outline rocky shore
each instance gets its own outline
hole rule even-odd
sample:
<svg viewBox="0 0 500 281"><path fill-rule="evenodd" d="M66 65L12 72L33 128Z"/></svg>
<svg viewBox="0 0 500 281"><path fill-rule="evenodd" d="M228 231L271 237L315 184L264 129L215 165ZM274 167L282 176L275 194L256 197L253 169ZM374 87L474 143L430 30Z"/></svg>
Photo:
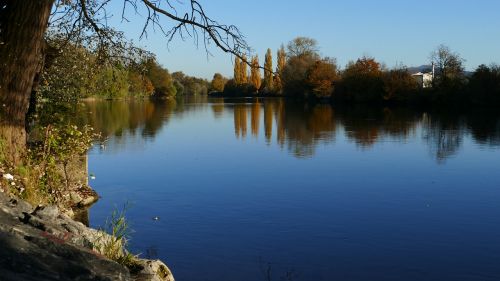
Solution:
<svg viewBox="0 0 500 281"><path fill-rule="evenodd" d="M174 281L172 273L164 263L158 260L152 260L136 259L136 270L131 270L123 265L104 257L102 246L113 237L100 231L86 227L83 223L77 222L62 212L55 206L32 206L28 203L16 197L3 192L0 190L0 279L5 281L16 280L35 280L39 281L52 280L124 280L153 281ZM120 247L119 251L127 251Z"/></svg>

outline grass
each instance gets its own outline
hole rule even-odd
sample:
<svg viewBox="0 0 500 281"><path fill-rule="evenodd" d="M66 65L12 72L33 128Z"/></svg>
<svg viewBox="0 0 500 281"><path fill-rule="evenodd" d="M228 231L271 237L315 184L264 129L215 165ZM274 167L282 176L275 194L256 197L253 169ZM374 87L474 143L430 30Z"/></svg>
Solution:
<svg viewBox="0 0 500 281"><path fill-rule="evenodd" d="M139 262L137 256L132 254L127 250L128 242L130 238L131 231L130 226L125 218L125 214L128 204L126 204L120 211L114 210L111 215L107 220L103 229L102 227L99 232L100 234L93 244L94 250L106 257L114 261L127 267L132 273L140 271L142 267Z"/></svg>

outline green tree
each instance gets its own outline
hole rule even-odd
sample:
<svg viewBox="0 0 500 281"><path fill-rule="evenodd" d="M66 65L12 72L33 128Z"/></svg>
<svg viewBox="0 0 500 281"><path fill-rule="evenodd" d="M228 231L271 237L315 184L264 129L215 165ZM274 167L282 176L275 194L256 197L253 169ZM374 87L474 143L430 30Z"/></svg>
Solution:
<svg viewBox="0 0 500 281"><path fill-rule="evenodd" d="M129 88L128 77L128 72L124 69L118 67L109 66L102 68L97 76L96 81L96 89L95 87L96 94L106 98L122 98L127 96Z"/></svg>
<svg viewBox="0 0 500 281"><path fill-rule="evenodd" d="M272 92L274 88L273 77L273 70L272 53L271 49L267 49L266 56L265 55L264 74L264 82L266 91L271 92Z"/></svg>
<svg viewBox="0 0 500 281"><path fill-rule="evenodd" d="M96 56L90 53L84 46L54 38L48 38L47 54L47 58L43 72L39 89L39 93L43 99L50 101L52 103L63 103L74 102L79 99L94 95L96 85L95 80L100 70L103 66L97 63Z"/></svg>
<svg viewBox="0 0 500 281"><path fill-rule="evenodd" d="M258 56L257 55L253 57L252 56L251 67L251 74L250 81L253 86L257 92L258 92L261 86L261 73L260 69Z"/></svg>

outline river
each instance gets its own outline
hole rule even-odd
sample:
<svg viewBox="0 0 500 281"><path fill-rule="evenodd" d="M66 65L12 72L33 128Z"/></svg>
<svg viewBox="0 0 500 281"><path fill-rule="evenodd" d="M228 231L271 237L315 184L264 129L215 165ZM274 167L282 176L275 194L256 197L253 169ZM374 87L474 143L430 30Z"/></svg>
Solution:
<svg viewBox="0 0 500 281"><path fill-rule="evenodd" d="M96 176L89 184L103 197L90 209L90 226L102 226L113 210L127 206L127 217L132 229L130 244L132 251L148 258L160 258L170 266L178 281L362 280L500 280L500 113L496 110L440 111L360 106L354 107L304 104L277 98L257 99L229 99L200 97L173 101L97 101L84 103L76 116L80 122L92 125L106 140L89 151L89 173Z"/></svg>

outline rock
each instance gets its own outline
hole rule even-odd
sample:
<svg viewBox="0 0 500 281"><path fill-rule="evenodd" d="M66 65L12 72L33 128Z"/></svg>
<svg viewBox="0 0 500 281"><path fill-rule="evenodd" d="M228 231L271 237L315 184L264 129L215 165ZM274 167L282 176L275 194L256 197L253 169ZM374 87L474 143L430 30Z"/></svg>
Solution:
<svg viewBox="0 0 500 281"><path fill-rule="evenodd" d="M91 244L85 236L87 232L94 233L98 231L90 229L62 214L54 207L39 207L34 210L25 202L17 198L11 198L0 192L0 280L4 281L25 280L38 280L42 281L55 280L67 281L65 280L121 280L125 281L133 280L127 268L96 253L91 250Z"/></svg>
<svg viewBox="0 0 500 281"><path fill-rule="evenodd" d="M60 214L58 208L55 206L38 206L32 213L32 215L34 215L44 220L52 220L56 219L59 215Z"/></svg>
<svg viewBox="0 0 500 281"><path fill-rule="evenodd" d="M78 204L83 207L89 206L93 204L98 201L98 197L90 195L89 196L85 198Z"/></svg>
<svg viewBox="0 0 500 281"><path fill-rule="evenodd" d="M25 201L24 200L20 200L13 198L12 197L9 201L10 206L20 211L20 213L24 212L31 213L33 209L33 206Z"/></svg>
<svg viewBox="0 0 500 281"><path fill-rule="evenodd" d="M72 203L75 205L77 205L81 203L83 199L77 192L73 191L70 194L70 198Z"/></svg>
<svg viewBox="0 0 500 281"><path fill-rule="evenodd" d="M168 267L160 260L140 260L140 264L143 268L135 277L135 281L175 281L172 273Z"/></svg>
<svg viewBox="0 0 500 281"><path fill-rule="evenodd" d="M127 253L113 237L101 231L89 228L79 222L73 220L55 206L39 206L34 209L31 205L20 199L11 197L4 193L0 193L0 280L5 281L23 280L44 281L54 280L63 281L69 280L130 281L134 280L147 281L174 281L171 271L162 261L138 260L139 264L137 270L141 270L137 275L131 276L130 272L126 267L106 258L98 252L103 253L103 248L99 249L99 245L105 245L107 241L112 241L123 254Z"/></svg>

